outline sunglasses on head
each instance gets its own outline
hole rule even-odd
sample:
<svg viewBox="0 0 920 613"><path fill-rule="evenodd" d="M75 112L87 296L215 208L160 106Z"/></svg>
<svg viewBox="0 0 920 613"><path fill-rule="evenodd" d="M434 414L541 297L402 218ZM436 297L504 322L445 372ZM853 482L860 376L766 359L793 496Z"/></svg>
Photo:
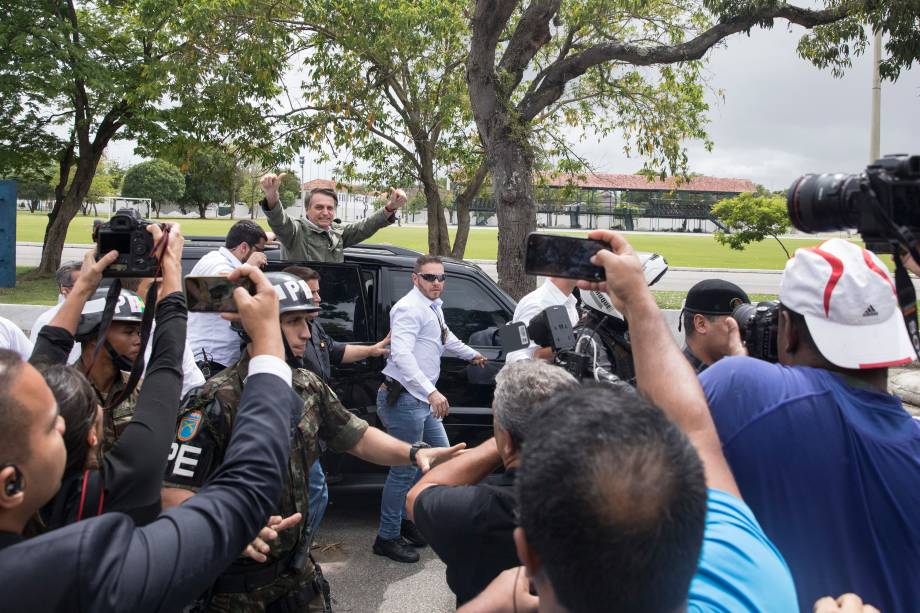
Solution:
<svg viewBox="0 0 920 613"><path fill-rule="evenodd" d="M418 276L428 282L436 282L434 281L444 282L446 278L446 274L418 273Z"/></svg>

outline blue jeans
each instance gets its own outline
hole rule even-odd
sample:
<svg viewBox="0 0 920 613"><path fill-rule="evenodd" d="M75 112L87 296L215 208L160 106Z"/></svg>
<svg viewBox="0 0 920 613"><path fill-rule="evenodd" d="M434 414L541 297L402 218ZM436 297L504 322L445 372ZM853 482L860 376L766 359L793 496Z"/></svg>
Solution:
<svg viewBox="0 0 920 613"><path fill-rule="evenodd" d="M319 459L317 459L311 466L308 477L309 481L308 487L309 505L309 522L311 538L314 538L324 516L328 503L328 488L324 472Z"/></svg>
<svg viewBox="0 0 920 613"><path fill-rule="evenodd" d="M386 391L378 391L377 402L377 413L390 435L409 444L422 440L433 447L448 447L449 442L442 423L432 414L430 405L415 398L407 392L402 393L394 406L386 403ZM384 539L395 539L400 536L406 496L408 492L419 478L421 473L414 465L391 466L382 494L379 536Z"/></svg>

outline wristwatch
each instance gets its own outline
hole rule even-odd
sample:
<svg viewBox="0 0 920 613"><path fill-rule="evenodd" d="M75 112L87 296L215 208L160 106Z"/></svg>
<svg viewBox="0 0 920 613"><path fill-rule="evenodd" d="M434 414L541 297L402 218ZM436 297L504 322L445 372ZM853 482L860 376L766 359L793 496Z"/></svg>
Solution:
<svg viewBox="0 0 920 613"><path fill-rule="evenodd" d="M416 455L420 449L426 449L431 447L430 445L422 441L419 441L412 444L410 448L409 455L410 464L415 465L416 463Z"/></svg>

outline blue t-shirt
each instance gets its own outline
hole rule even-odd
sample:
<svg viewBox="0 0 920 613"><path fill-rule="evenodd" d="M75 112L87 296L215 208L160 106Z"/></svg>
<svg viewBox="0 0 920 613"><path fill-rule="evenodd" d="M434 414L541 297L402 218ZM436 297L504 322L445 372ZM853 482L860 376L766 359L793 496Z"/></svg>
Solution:
<svg viewBox="0 0 920 613"><path fill-rule="evenodd" d="M920 424L910 416L896 397L847 384L842 376L820 369L781 366L746 357L721 359L700 376L727 458L744 499L755 514L770 540L779 548L793 573L801 609L808 612L819 597L853 592L885 612L916 612L920 605Z"/></svg>
<svg viewBox="0 0 920 613"><path fill-rule="evenodd" d="M782 556L766 536L748 506L736 497L711 488L708 493L706 524L700 561L691 585L688 600L688 612L753 613L786 613L797 609L795 588L788 568Z"/></svg>

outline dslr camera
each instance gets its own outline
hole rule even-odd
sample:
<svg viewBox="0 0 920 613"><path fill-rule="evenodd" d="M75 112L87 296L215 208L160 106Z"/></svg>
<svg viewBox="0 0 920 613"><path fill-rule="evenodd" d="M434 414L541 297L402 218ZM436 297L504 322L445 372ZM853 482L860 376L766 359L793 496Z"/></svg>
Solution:
<svg viewBox="0 0 920 613"><path fill-rule="evenodd" d="M774 363L778 362L778 352L777 343L778 335L779 301L765 301L755 304L743 303L734 309L732 316L738 324L741 338L747 348L749 356Z"/></svg>
<svg viewBox="0 0 920 613"><path fill-rule="evenodd" d="M96 260L100 259L105 254L112 250L118 251L118 258L103 273L103 277L137 278L155 277L158 265L158 261L154 254L153 236L145 229L152 223L143 219L136 210L120 209L106 222L95 222L93 233L93 238L97 245Z"/></svg>
<svg viewBox="0 0 920 613"><path fill-rule="evenodd" d="M838 174L805 174L793 183L787 195L787 208L793 226L802 231L810 233L856 228L866 244L866 248L877 253L894 254L905 230L909 241L913 243L913 235L920 235L920 155L895 154L883 157L867 167L864 173L858 175Z"/></svg>

